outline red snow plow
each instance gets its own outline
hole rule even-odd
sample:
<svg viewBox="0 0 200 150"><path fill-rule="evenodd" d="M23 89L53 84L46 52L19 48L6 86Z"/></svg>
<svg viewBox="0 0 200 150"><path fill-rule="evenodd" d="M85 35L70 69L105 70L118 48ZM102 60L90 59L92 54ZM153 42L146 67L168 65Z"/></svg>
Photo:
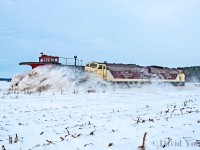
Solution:
<svg viewBox="0 0 200 150"><path fill-rule="evenodd" d="M46 55L43 53L41 53L41 57L40 55L38 62L22 62L18 64L21 65L28 65L32 67L32 69L33 69L39 66L49 65L52 66L63 66L72 67L72 68L74 67L79 68L83 70L85 68L82 65L82 60L77 59L77 56L74 56L74 58L67 58L55 56ZM67 62L69 60L74 60L74 65L68 65ZM60 63L60 58L65 59L66 64L64 64Z"/></svg>

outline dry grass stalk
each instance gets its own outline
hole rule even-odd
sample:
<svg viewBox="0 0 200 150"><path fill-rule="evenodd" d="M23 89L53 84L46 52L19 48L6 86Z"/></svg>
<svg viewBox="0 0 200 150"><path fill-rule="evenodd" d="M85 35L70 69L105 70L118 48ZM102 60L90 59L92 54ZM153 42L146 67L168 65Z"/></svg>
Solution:
<svg viewBox="0 0 200 150"><path fill-rule="evenodd" d="M110 147L114 145L113 143L109 143L108 147Z"/></svg>
<svg viewBox="0 0 200 150"><path fill-rule="evenodd" d="M145 149L145 144L147 133L146 131L144 134L142 145L139 147L137 147L141 149L139 150L145 150L146 148Z"/></svg>
<svg viewBox="0 0 200 150"><path fill-rule="evenodd" d="M14 143L17 143L19 138L18 137L17 133L15 137Z"/></svg>
<svg viewBox="0 0 200 150"><path fill-rule="evenodd" d="M2 150L6 150L4 145L2 145Z"/></svg>
<svg viewBox="0 0 200 150"><path fill-rule="evenodd" d="M12 138L13 137L9 136L9 144L12 144Z"/></svg>

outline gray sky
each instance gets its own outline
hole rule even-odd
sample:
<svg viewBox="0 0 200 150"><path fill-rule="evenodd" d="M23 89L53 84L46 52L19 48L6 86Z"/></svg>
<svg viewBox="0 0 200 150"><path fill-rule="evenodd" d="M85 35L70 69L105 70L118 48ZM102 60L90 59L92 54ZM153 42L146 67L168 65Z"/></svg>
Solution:
<svg viewBox="0 0 200 150"><path fill-rule="evenodd" d="M84 60L84 64L91 61L103 61L119 63L132 63L140 65L160 65L169 67L188 66L196 66L200 65L199 61L200 51L200 0L40 0L0 0L0 77L11 77L16 74L30 70L30 67L24 66L19 66L18 63L24 61L37 61L40 51L47 54L65 57L72 57L75 55Z"/></svg>

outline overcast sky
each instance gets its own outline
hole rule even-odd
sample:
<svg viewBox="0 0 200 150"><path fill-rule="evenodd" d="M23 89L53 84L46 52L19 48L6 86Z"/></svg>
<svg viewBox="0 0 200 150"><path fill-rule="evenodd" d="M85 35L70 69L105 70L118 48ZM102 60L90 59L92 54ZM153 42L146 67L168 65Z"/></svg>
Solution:
<svg viewBox="0 0 200 150"><path fill-rule="evenodd" d="M16 74L30 70L30 67L24 66L18 66L19 62L30 61L38 61L38 57L41 52L52 55L67 57L72 57L76 55L86 63L92 61L103 61L119 63L132 63L140 65L158 65L170 67L187 66L196 66L200 65L200 0L0 0L0 77L11 77Z"/></svg>

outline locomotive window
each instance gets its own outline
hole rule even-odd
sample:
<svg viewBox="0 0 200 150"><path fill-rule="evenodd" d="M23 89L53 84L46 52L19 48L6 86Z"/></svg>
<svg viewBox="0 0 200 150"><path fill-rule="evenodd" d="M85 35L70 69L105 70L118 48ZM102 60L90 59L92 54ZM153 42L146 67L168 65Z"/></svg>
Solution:
<svg viewBox="0 0 200 150"><path fill-rule="evenodd" d="M55 58L55 62L59 61L57 60L59 59Z"/></svg>
<svg viewBox="0 0 200 150"><path fill-rule="evenodd" d="M102 65L99 65L98 69L102 69Z"/></svg>
<svg viewBox="0 0 200 150"><path fill-rule="evenodd" d="M40 62L43 62L43 58L40 58Z"/></svg>
<svg viewBox="0 0 200 150"><path fill-rule="evenodd" d="M46 58L46 61L49 61L49 58Z"/></svg>
<svg viewBox="0 0 200 150"><path fill-rule="evenodd" d="M89 64L85 65L88 66L89 66Z"/></svg>
<svg viewBox="0 0 200 150"><path fill-rule="evenodd" d="M91 62L90 67L94 68L98 66L96 65L98 64L92 63Z"/></svg>
<svg viewBox="0 0 200 150"><path fill-rule="evenodd" d="M54 58L51 58L51 61L54 62L55 61Z"/></svg>

